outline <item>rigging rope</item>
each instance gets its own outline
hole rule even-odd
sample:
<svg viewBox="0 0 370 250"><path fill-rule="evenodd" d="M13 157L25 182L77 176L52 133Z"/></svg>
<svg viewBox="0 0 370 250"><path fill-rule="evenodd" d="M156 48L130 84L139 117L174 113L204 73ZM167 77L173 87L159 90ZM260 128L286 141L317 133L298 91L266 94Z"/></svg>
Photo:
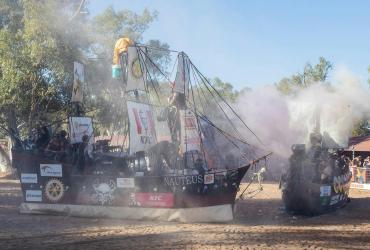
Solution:
<svg viewBox="0 0 370 250"><path fill-rule="evenodd" d="M266 146L261 140L247 125L243 120L236 112L220 94L212 85L209 81L198 69L193 63L189 60L191 64L197 72L206 82L217 94L220 98L230 109L234 114L243 124L257 139L263 146Z"/></svg>
<svg viewBox="0 0 370 250"><path fill-rule="evenodd" d="M180 53L180 51L168 49L159 47L155 47L155 46L148 45L137 43L135 44L139 47L144 47L155 50L159 50L166 51L174 53Z"/></svg>

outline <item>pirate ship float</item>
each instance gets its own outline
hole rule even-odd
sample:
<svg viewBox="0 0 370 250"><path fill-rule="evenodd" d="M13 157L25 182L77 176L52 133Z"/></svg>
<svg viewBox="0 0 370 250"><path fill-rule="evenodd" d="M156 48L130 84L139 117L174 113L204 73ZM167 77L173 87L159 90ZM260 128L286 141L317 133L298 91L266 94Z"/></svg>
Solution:
<svg viewBox="0 0 370 250"><path fill-rule="evenodd" d="M320 118L316 116L316 127L310 135L310 146L307 150L305 144L296 144L292 146L293 153L289 160L290 164L288 171L282 177L281 185L283 201L287 211L297 214L310 215L316 215L329 212L346 205L349 200L348 196L350 185L352 175L349 168L349 162L346 160L343 149L338 146L330 137L326 132L323 137L320 132Z"/></svg>
<svg viewBox="0 0 370 250"><path fill-rule="evenodd" d="M153 49L142 45L134 45L124 38L117 42L115 50L113 77L120 80L124 84L127 101L128 137L128 147L111 150L106 142L95 143L92 119L78 112L68 118L70 141L69 149L65 152L49 152L45 149L36 149L28 146L13 134L15 143L12 150L13 165L17 168L23 192L23 202L20 207L21 213L58 213L76 216L171 220L184 221L228 221L233 219L233 207L238 189L242 179L250 167L266 158L266 155L257 156L255 148L249 145L242 136L235 123L240 122L248 132L254 135L233 109L193 64L185 53L179 52L177 56L177 71L168 106L155 105L148 92L153 91L159 104L162 98L160 87L149 69L149 66L162 72L149 56L148 50ZM74 83L73 101L79 107L81 99L78 80ZM79 80L83 75L83 66L75 62L75 76ZM170 134L164 139L159 137L159 127L166 127ZM212 103L210 99L218 99Z"/></svg>

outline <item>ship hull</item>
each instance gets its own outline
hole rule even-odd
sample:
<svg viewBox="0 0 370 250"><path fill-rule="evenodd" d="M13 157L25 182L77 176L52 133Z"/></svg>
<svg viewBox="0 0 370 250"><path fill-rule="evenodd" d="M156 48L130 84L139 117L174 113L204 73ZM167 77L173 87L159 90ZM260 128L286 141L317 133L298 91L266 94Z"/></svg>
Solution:
<svg viewBox="0 0 370 250"><path fill-rule="evenodd" d="M317 215L330 212L344 206L348 203L348 197L351 181L351 172L348 172L339 176L334 176L332 182L324 184L315 183L306 181L291 181L282 184L282 197L287 211L297 214L312 215Z"/></svg>
<svg viewBox="0 0 370 250"><path fill-rule="evenodd" d="M190 222L227 222L233 220L233 208L232 204L227 204L211 206L187 208L153 208L131 207L106 206L86 205L56 204L33 203L22 203L20 206L20 213L27 214L54 214L68 216L100 218L128 219L137 220L152 220L167 221Z"/></svg>
<svg viewBox="0 0 370 250"><path fill-rule="evenodd" d="M25 152L13 152L13 165L17 168L23 193L23 202L20 208L21 213L36 213L67 214L72 216L95 217L104 217L134 219L155 219L169 221L225 222L233 219L233 206L240 183L250 165L231 170L211 171L201 174L192 174L152 176L142 176L128 175L126 171L117 170L112 166L99 171L89 171L83 174L74 174L72 165L64 162L52 160Z"/></svg>

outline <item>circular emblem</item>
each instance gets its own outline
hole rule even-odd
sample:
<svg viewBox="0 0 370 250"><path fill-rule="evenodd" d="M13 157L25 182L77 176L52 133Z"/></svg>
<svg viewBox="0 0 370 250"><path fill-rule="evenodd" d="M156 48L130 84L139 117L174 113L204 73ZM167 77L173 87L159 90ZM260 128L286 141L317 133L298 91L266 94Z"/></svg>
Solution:
<svg viewBox="0 0 370 250"><path fill-rule="evenodd" d="M47 181L44 192L47 199L52 202L56 202L60 201L63 197L65 192L64 185L59 179L51 179Z"/></svg>
<svg viewBox="0 0 370 250"><path fill-rule="evenodd" d="M142 77L142 71L140 63L139 58L137 58L133 60L131 67L131 71L133 76L138 79Z"/></svg>

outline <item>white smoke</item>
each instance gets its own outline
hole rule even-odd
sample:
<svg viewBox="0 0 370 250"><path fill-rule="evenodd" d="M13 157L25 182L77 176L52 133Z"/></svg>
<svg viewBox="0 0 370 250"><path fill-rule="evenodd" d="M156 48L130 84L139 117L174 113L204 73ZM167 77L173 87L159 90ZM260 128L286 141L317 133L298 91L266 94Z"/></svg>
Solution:
<svg viewBox="0 0 370 250"><path fill-rule="evenodd" d="M334 72L334 81L329 84L325 83L318 83L304 89L297 89L294 94L289 96L281 94L274 86L266 86L246 93L239 97L236 105L236 109L254 132L259 136L269 150L281 157L287 158L291 153L291 145L299 143L308 143L309 135L313 130L315 126L316 111L320 110L321 134L328 133L335 142L344 147L347 146L348 139L355 124L362 119L369 117L370 111L370 92L369 87L364 84L345 68L340 68Z"/></svg>

